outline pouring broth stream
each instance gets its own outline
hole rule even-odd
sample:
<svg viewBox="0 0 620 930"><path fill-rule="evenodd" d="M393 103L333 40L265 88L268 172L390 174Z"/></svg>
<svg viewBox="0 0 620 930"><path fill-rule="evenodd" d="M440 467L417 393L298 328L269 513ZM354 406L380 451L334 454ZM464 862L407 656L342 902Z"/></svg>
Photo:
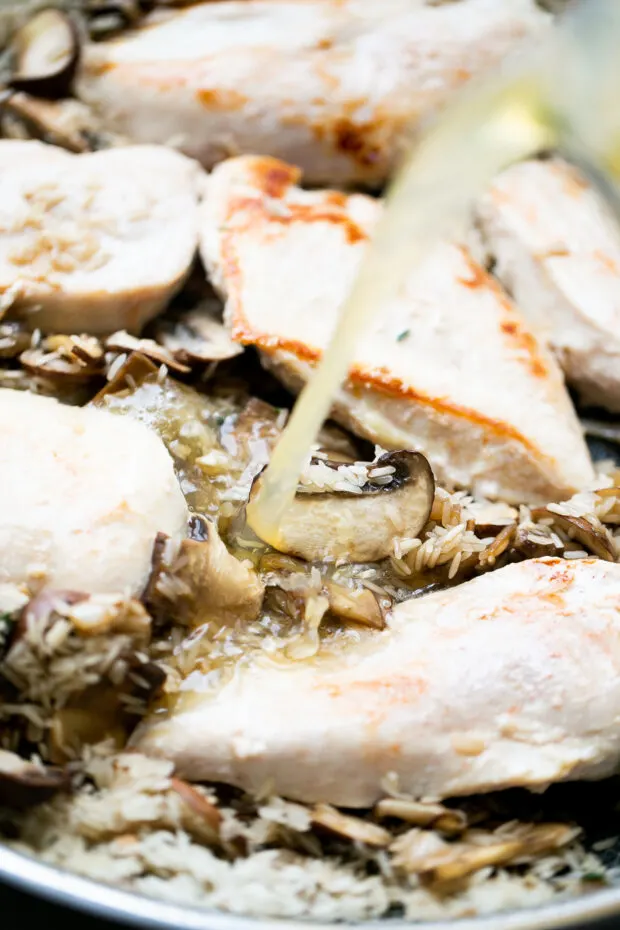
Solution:
<svg viewBox="0 0 620 930"><path fill-rule="evenodd" d="M359 334L439 239L448 235L456 238L465 231L473 202L482 193L495 174L517 161L560 145L587 167L593 160L614 180L620 176L620 95L620 11L614 0L589 0L534 49L465 91L416 142L390 189L383 214L327 348L313 376L301 394L263 476L261 490L247 506L247 522L252 531L265 542L278 549L278 524L294 497L312 445L353 360Z"/></svg>

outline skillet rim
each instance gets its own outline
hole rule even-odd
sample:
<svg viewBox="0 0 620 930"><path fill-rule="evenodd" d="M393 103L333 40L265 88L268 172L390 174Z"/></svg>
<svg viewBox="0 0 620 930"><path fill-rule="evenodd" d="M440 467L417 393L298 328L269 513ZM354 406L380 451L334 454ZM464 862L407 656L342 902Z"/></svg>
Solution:
<svg viewBox="0 0 620 930"><path fill-rule="evenodd" d="M337 923L302 919L257 918L207 909L188 907L98 882L44 863L24 853L0 846L0 880L22 892L90 916L148 930L302 930L333 930ZM584 894L551 904L498 913L487 916L420 923L399 918L386 918L347 924L368 930L409 930L414 926L427 930L567 930L578 927L586 930L601 921L620 916L620 886Z"/></svg>

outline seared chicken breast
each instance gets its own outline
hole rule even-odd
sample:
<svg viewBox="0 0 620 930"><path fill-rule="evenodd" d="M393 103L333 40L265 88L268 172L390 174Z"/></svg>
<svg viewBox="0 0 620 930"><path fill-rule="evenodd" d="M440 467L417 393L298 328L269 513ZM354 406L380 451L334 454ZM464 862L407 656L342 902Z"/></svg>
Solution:
<svg viewBox="0 0 620 930"><path fill-rule="evenodd" d="M141 750L173 760L180 777L223 781L254 791L269 783L274 793L308 802L327 801L347 807L369 806L383 794L382 781L393 772L401 790L417 797L439 798L516 786L541 787L558 780L602 778L614 772L620 759L620 565L599 560L540 559L511 565L454 588L401 603L394 609L389 629L339 655L280 666L268 661L238 668L236 675L216 693L185 693L170 719L150 719L134 741Z"/></svg>
<svg viewBox="0 0 620 930"><path fill-rule="evenodd" d="M335 399L333 416L355 432L388 448L409 448L425 452L440 483L472 489L476 494L518 502L557 499L567 496L593 479L592 465L557 363L507 296L464 247L446 242L434 250L422 267L413 270L405 288L386 307L377 307L375 321L360 336L349 378ZM226 298L226 315L235 340L258 347L264 360L291 389L298 390L311 375L329 339L382 208L381 202L362 195L347 196L333 191L304 191L294 185L300 175L294 168L273 159L243 157L217 167L208 180L201 221L201 251L213 283Z"/></svg>
<svg viewBox="0 0 620 930"><path fill-rule="evenodd" d="M208 167L228 156L247 152L275 155L302 166L309 181L329 183L381 183L390 172L406 131L436 108L457 87L496 63L525 38L545 28L550 18L531 0L466 0L438 5L415 0L247 0L240 2L202 3L183 10L152 13L141 28L115 39L87 47L77 85L78 96L94 106L106 125L138 142L172 143Z"/></svg>
<svg viewBox="0 0 620 930"><path fill-rule="evenodd" d="M0 397L0 582L28 583L91 593L140 594L148 579L154 542L158 531L170 535L172 547L185 535L188 512L170 457L159 438L143 424L99 409L64 406L53 399L18 391L2 389Z"/></svg>
<svg viewBox="0 0 620 930"><path fill-rule="evenodd" d="M479 206L477 219L486 254L494 260L494 272L537 326L546 333L569 382L575 385L585 400L620 411L620 228L603 197L576 169L560 160L530 161L512 167L497 178Z"/></svg>
<svg viewBox="0 0 620 930"><path fill-rule="evenodd" d="M135 333L166 306L185 279L196 251L198 187L201 170L196 163L161 146L133 146L77 156L43 143L1 141L0 152L0 293L25 315L32 327L52 332L106 334L122 328Z"/></svg>

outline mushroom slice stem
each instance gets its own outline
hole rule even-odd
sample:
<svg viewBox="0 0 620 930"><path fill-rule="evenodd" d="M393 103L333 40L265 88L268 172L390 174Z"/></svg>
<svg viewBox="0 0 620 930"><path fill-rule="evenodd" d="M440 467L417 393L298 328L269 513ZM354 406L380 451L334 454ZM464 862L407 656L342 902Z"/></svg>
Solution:
<svg viewBox="0 0 620 930"><path fill-rule="evenodd" d="M343 559L352 562L372 562L388 557L391 553L394 538L398 536L417 536L428 520L434 497L434 479L429 463L422 454L404 450L384 454L371 463L348 465L313 458L303 478L293 503L284 515L278 528L277 550L311 561L330 561ZM259 475L252 488L250 501L261 492L261 479Z"/></svg>

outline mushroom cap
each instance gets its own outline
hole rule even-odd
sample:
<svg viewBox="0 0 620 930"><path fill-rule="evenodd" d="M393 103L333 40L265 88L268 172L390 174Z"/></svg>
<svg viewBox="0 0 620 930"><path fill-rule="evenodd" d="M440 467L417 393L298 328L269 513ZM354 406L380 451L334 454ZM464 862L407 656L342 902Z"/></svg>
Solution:
<svg viewBox="0 0 620 930"><path fill-rule="evenodd" d="M16 60L11 82L15 88L26 90L39 96L52 98L64 96L69 92L80 56L80 44L78 30L73 20L66 12L52 8L42 10L25 23L14 37L13 46Z"/></svg>
<svg viewBox="0 0 620 930"><path fill-rule="evenodd" d="M0 582L37 582L90 593L140 592L148 579L155 536L161 530L178 543L184 534L189 511L174 472L172 460L159 438L141 423L99 409L68 407L50 398L5 389L0 391L0 429L3 439L0 448Z"/></svg>
<svg viewBox="0 0 620 930"><path fill-rule="evenodd" d="M394 537L416 536L428 520L434 499L434 480L432 471L425 457L419 453L404 450L384 454L372 463L358 464L365 470L365 482L359 487L347 480L352 467L339 462L313 461L312 466L318 468L327 481L326 487L315 490L301 486L292 503L280 520L277 530L277 540L269 540L279 550L311 561L343 559L354 562L376 561L391 555ZM261 491L261 476L254 481L250 499L251 503ZM248 510L248 522L252 525L251 514Z"/></svg>

